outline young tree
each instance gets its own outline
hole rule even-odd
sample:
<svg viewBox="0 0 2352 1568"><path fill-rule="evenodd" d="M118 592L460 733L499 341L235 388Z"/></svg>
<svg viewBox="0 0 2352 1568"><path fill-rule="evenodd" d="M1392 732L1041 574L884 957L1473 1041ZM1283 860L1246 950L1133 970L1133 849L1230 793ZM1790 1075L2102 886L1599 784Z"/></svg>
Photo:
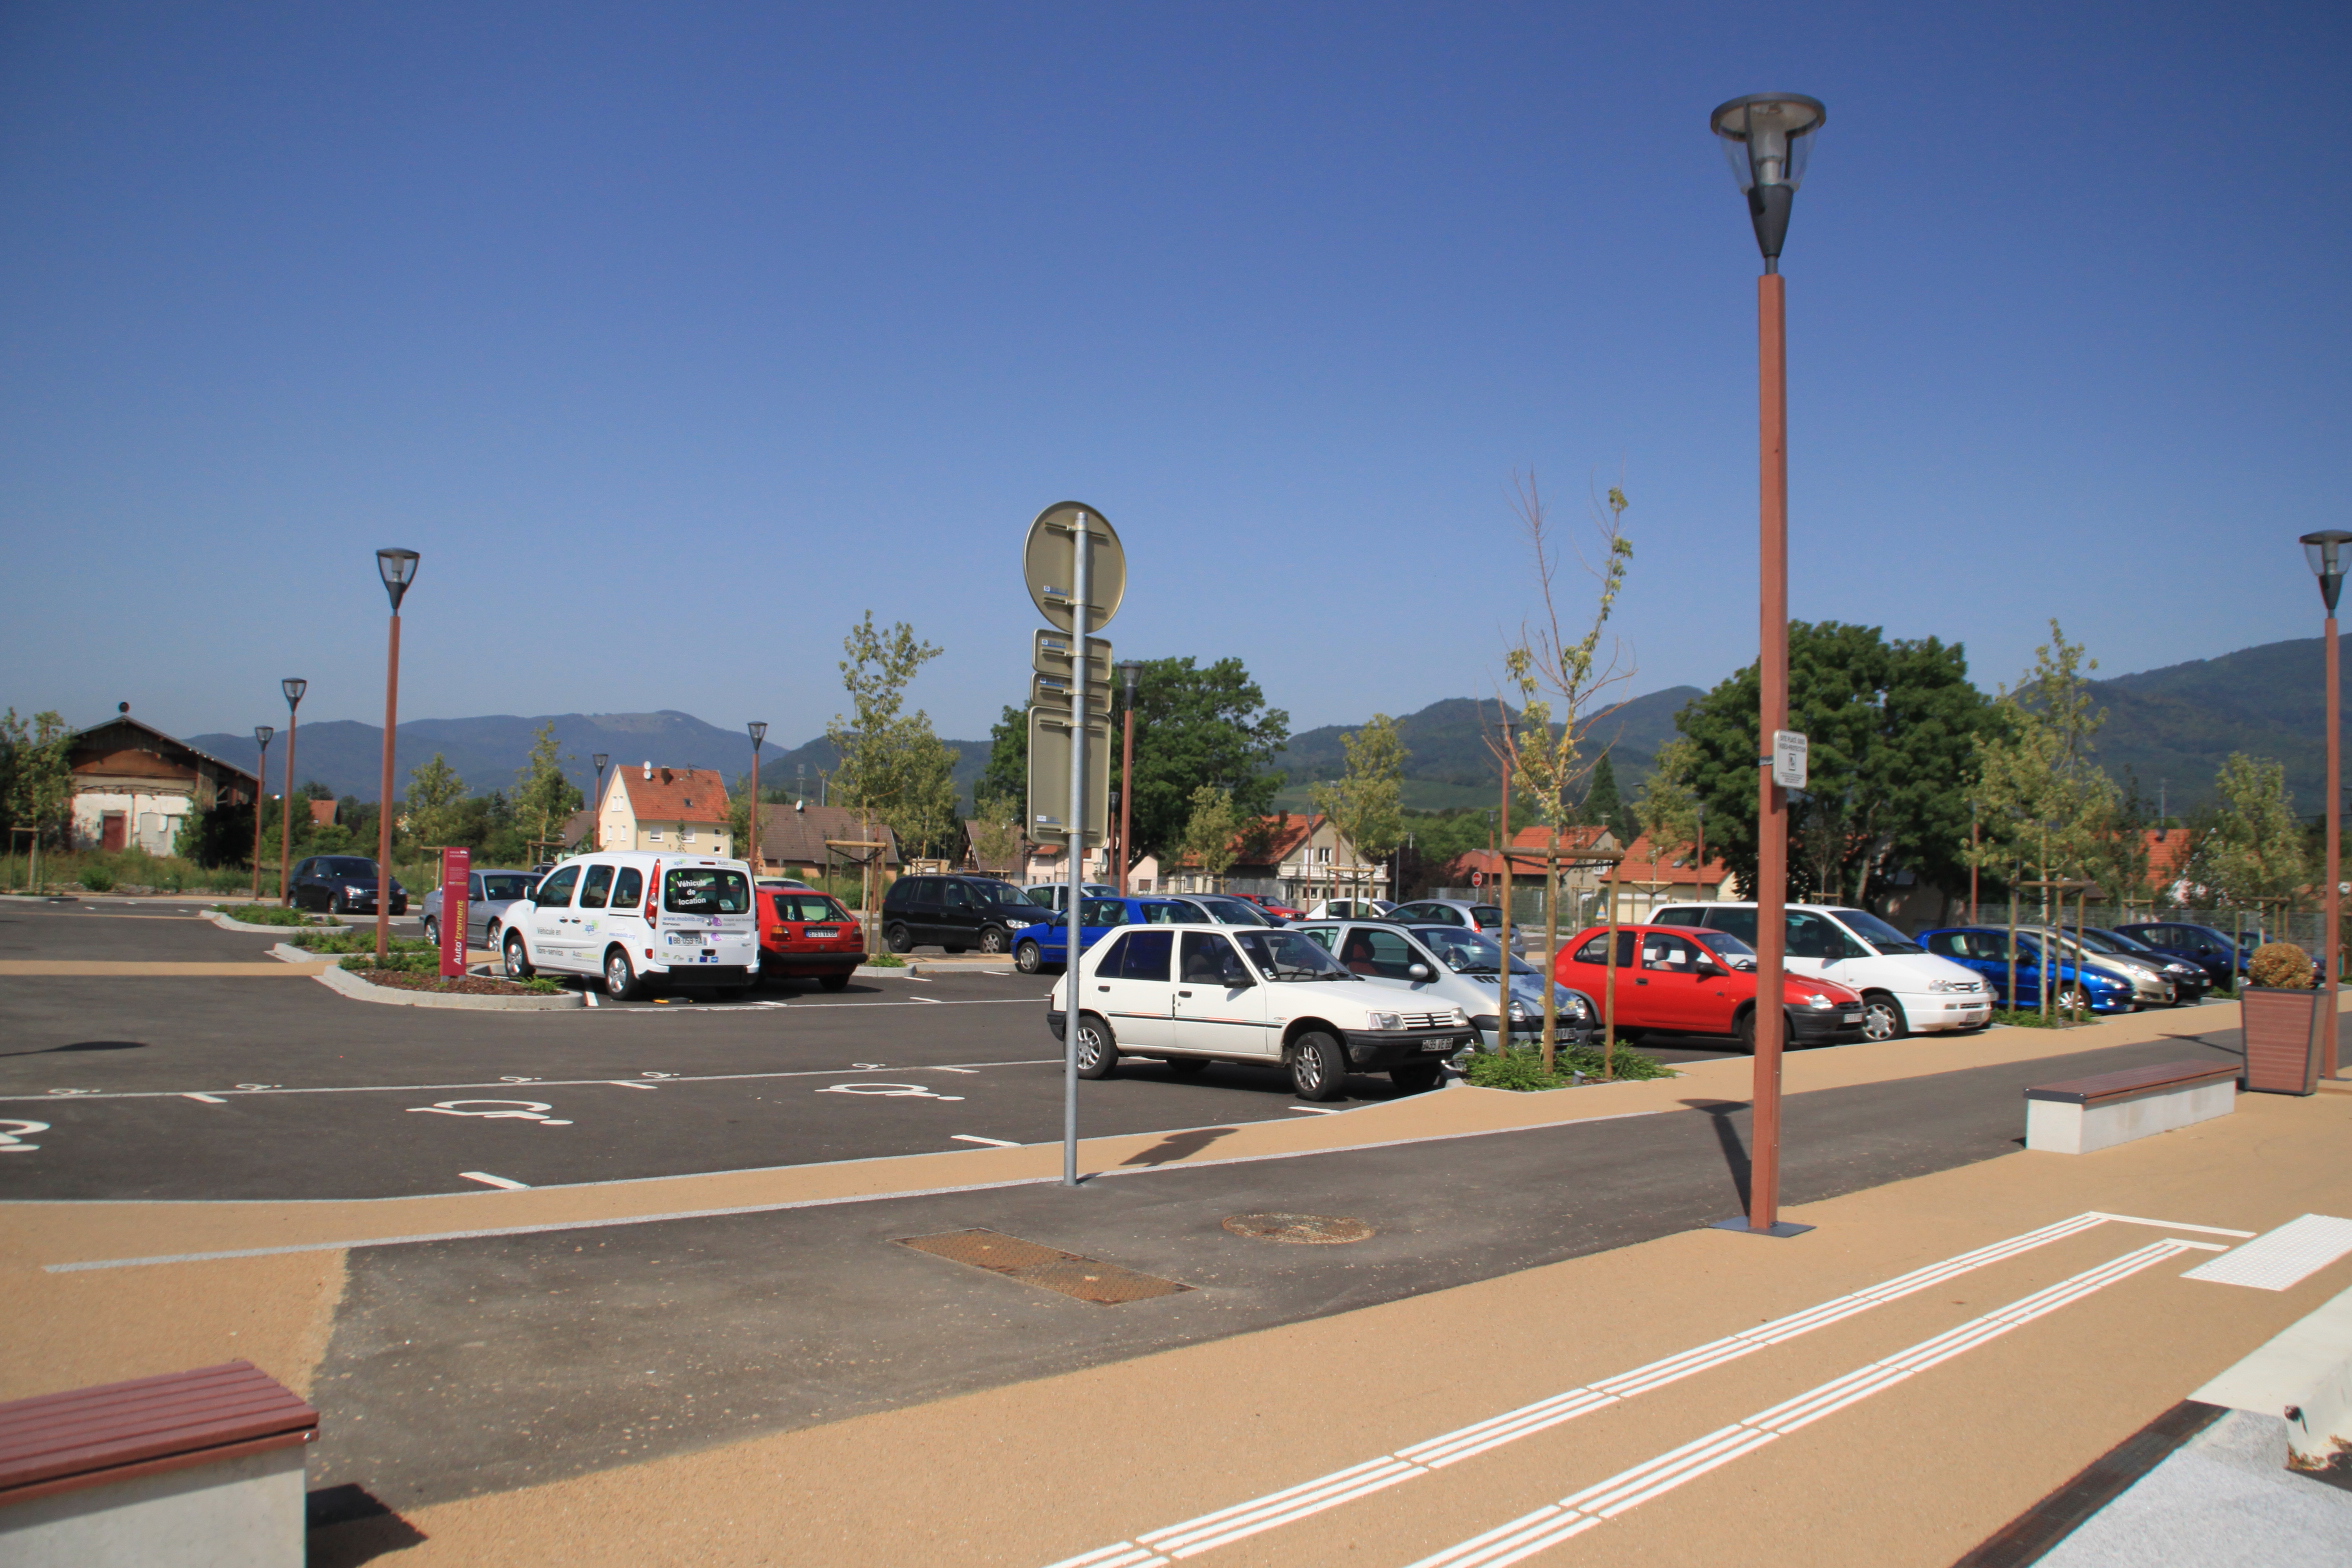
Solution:
<svg viewBox="0 0 2352 1568"><path fill-rule="evenodd" d="M860 812L863 839L874 840L873 824L878 820L895 830L903 848L931 848L952 830L957 799L951 771L959 754L942 745L926 712L903 713L906 690L922 667L945 650L920 640L907 622L878 631L870 609L843 641L847 658L839 664L852 712L829 719L826 732L842 761L830 784L843 804ZM864 896L867 909L874 910L873 862L868 862Z"/></svg>
<svg viewBox="0 0 2352 1568"><path fill-rule="evenodd" d="M11 707L0 721L0 800L8 814L7 827L35 829L39 843L70 848L72 777L69 755L73 730L57 711L36 713L29 728Z"/></svg>
<svg viewBox="0 0 2352 1568"><path fill-rule="evenodd" d="M584 802L583 792L566 777L561 764L563 760L552 719L538 729L525 767L518 772L513 808L515 822L531 840L524 852L538 858L560 844L563 825Z"/></svg>
<svg viewBox="0 0 2352 1568"><path fill-rule="evenodd" d="M1187 824L1181 841L1183 853L1197 860L1219 891L1223 889L1223 880L1236 855L1235 841L1242 823L1231 791L1212 784L1204 784L1193 790Z"/></svg>
<svg viewBox="0 0 2352 1568"><path fill-rule="evenodd" d="M1628 675L1598 658L1600 641L1634 552L1620 525L1628 501L1620 488L1607 491L1605 516L1597 503L1592 510L1600 563L1583 563L1597 585L1591 614L1572 632L1565 624L1556 578L1560 557L1533 474L1518 486L1517 507L1534 557L1535 577L1542 600L1541 622L1522 626L1519 641L1505 652L1505 672L1521 699L1520 723L1501 729L1489 742L1549 830L1546 875L1542 1053L1544 1069L1551 1072L1556 1060L1557 1022L1556 991L1550 982L1558 958L1561 829L1577 820L1573 797L1596 766L1584 756L1587 731L1607 710L1593 710L1599 693ZM1502 1044L1508 1044L1511 978L1509 952L1500 965L1497 1032ZM1613 1077L1614 1031L1604 1040L1605 1070Z"/></svg>
<svg viewBox="0 0 2352 1568"><path fill-rule="evenodd" d="M1014 819L1018 823L1024 814L1028 781L1028 717L1026 708L1007 705L989 733L990 751L987 763L974 786L975 807L983 797L1011 802Z"/></svg>
<svg viewBox="0 0 2352 1568"><path fill-rule="evenodd" d="M447 763L443 754L437 752L430 761L412 770L406 801L408 830L414 842L423 846L443 846L458 842L461 807L465 797L465 782Z"/></svg>
<svg viewBox="0 0 2352 1568"><path fill-rule="evenodd" d="M2235 911L2256 910L2258 925L2263 907L2280 904L2309 882L2312 872L2303 826L2294 814L2292 797L2285 784L2283 763L2232 752L2216 775L2216 801L2211 828L2198 845L2191 875Z"/></svg>
<svg viewBox="0 0 2352 1568"><path fill-rule="evenodd" d="M1407 755L1392 717L1377 713L1363 729L1341 737L1348 770L1339 782L1313 784L1311 792L1316 809L1329 819L1341 837L1350 843L1368 866L1379 863L1403 841L1404 831L1399 795L1403 764ZM1368 884L1369 870L1357 877Z"/></svg>
<svg viewBox="0 0 2352 1568"><path fill-rule="evenodd" d="M982 794L966 827L974 858L981 869L1011 874L1018 865L1022 841L1023 799L1016 795Z"/></svg>

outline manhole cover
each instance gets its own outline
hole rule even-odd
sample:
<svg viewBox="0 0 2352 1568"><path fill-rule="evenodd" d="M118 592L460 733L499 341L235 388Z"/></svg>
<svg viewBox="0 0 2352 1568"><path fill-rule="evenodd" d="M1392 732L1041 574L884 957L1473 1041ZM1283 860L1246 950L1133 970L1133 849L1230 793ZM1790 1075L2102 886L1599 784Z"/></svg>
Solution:
<svg viewBox="0 0 2352 1568"><path fill-rule="evenodd" d="M1359 1242L1375 1234L1374 1229L1363 1222L1352 1218L1286 1213L1253 1213L1227 1217L1223 1222L1224 1228L1237 1235L1256 1239L1295 1244L1327 1245Z"/></svg>

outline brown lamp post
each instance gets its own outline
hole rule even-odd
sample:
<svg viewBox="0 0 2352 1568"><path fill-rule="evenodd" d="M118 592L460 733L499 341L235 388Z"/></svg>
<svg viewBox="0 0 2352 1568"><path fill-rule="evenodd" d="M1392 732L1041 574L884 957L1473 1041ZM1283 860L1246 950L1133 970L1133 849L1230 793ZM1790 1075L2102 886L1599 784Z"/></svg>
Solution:
<svg viewBox="0 0 2352 1568"><path fill-rule="evenodd" d="M2339 1071L2339 1026L2335 995L2340 982L2341 945L2340 854L2341 812L2340 720L2341 704L2337 607L2347 561L2352 559L2352 532L2332 530L2302 535L2308 562L2318 577L2326 611L2324 629L2327 787L2323 955L2320 969L2322 1037L2321 1075L2333 1079Z"/></svg>
<svg viewBox="0 0 2352 1568"><path fill-rule="evenodd" d="M590 832L591 848L601 850L601 829L602 775L610 761L609 754L595 753L591 759L596 777L596 791L591 814Z"/></svg>
<svg viewBox="0 0 2352 1568"><path fill-rule="evenodd" d="M282 797L281 872L281 906L290 904L290 841L297 728L297 709L307 689L307 680L298 678L284 678L280 684L289 706L288 746L285 763L285 785Z"/></svg>
<svg viewBox="0 0 2352 1568"><path fill-rule="evenodd" d="M760 801L759 775L760 769L760 753L768 727L768 723L755 721L746 724L753 751L751 793L748 819L749 858L755 882L761 873L758 844Z"/></svg>
<svg viewBox="0 0 2352 1568"><path fill-rule="evenodd" d="M260 756L257 772L257 787L254 818L253 871L251 900L258 904L259 894L260 856L262 850L263 808L266 797L267 748L275 732L272 726L255 726L254 733Z"/></svg>
<svg viewBox="0 0 2352 1568"><path fill-rule="evenodd" d="M379 571L391 605L379 818L379 834L376 953L380 965L389 953L397 709L401 625L400 607L419 563L418 551L385 547L377 551Z"/></svg>
<svg viewBox="0 0 2352 1568"><path fill-rule="evenodd" d="M1778 261L1813 137L1827 113L1819 100L1797 94L1754 94L1728 101L1712 112L1711 122L1747 200L1764 267L1758 282L1760 377L1760 743L1769 749L1787 725L1788 677L1785 296ZM1781 1057L1784 1042L1787 846L1786 799L1766 757L1759 760L1759 848L1757 898L1757 1004L1754 1010L1754 1106L1748 1214L1719 1223L1725 1228L1784 1237L1812 1228L1780 1222Z"/></svg>
<svg viewBox="0 0 2352 1568"><path fill-rule="evenodd" d="M1121 787L1119 793L1119 824L1116 886L1122 898L1127 894L1129 869L1132 858L1130 844L1133 785L1135 703L1141 668L1141 661L1127 660L1116 665L1124 689L1125 711Z"/></svg>

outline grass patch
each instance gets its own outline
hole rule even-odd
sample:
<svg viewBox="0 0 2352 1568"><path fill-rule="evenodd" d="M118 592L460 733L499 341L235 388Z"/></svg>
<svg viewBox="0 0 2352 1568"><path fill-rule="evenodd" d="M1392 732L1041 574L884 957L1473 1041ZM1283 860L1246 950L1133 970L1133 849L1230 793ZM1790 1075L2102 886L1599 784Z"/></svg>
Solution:
<svg viewBox="0 0 2352 1568"><path fill-rule="evenodd" d="M425 953L396 953L380 965L371 955L346 961L342 969L378 984L388 984L398 988L473 995L562 994L565 988L555 980L543 976L517 981L471 974L453 978L440 976L437 954Z"/></svg>
<svg viewBox="0 0 2352 1568"><path fill-rule="evenodd" d="M36 891L74 886L91 893L115 892L180 894L189 893L232 894L250 888L251 871L232 867L204 867L180 856L154 856L134 847L116 851L45 851L40 858L40 888L31 887L31 858L23 852L0 856L0 882L12 890ZM265 869L265 882L275 883L275 868Z"/></svg>
<svg viewBox="0 0 2352 1568"><path fill-rule="evenodd" d="M865 961L868 966L879 968L906 968L906 960L895 953L883 952L870 955Z"/></svg>
<svg viewBox="0 0 2352 1568"><path fill-rule="evenodd" d="M1603 1080L1605 1071L1604 1053L1598 1045L1561 1045L1555 1053L1556 1070L1546 1072L1539 1047L1513 1047L1501 1053L1480 1051L1471 1057L1465 1071L1465 1079L1474 1086L1524 1092L1574 1087L1579 1072L1588 1080ZM1655 1079L1676 1076L1673 1070L1647 1054L1619 1044L1613 1057L1618 1081Z"/></svg>
<svg viewBox="0 0 2352 1568"><path fill-rule="evenodd" d="M242 923L283 927L314 927L313 917L301 911L274 905L252 904L234 905L216 904L208 907Z"/></svg>
<svg viewBox="0 0 2352 1568"><path fill-rule="evenodd" d="M1992 1011L1990 1022L1995 1025L2007 1025L2024 1028L2045 1029L2069 1028L2075 1026L2062 1011L2046 1017L2040 1010L2018 1010L1997 1008Z"/></svg>
<svg viewBox="0 0 2352 1568"><path fill-rule="evenodd" d="M375 937L373 930L365 928L336 927L307 929L289 938L289 944L307 951L335 954L374 953ZM390 950L396 954L419 953L438 954L438 947L419 938L393 936L390 941Z"/></svg>

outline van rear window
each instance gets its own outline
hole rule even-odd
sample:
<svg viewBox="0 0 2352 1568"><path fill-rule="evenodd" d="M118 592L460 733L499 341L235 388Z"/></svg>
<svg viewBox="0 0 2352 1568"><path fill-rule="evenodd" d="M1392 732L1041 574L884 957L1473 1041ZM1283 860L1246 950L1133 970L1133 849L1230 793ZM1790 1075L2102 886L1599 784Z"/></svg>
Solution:
<svg viewBox="0 0 2352 1568"><path fill-rule="evenodd" d="M748 913L751 907L750 881L743 873L731 870L694 868L674 870L665 875L664 908L671 913L712 915Z"/></svg>

